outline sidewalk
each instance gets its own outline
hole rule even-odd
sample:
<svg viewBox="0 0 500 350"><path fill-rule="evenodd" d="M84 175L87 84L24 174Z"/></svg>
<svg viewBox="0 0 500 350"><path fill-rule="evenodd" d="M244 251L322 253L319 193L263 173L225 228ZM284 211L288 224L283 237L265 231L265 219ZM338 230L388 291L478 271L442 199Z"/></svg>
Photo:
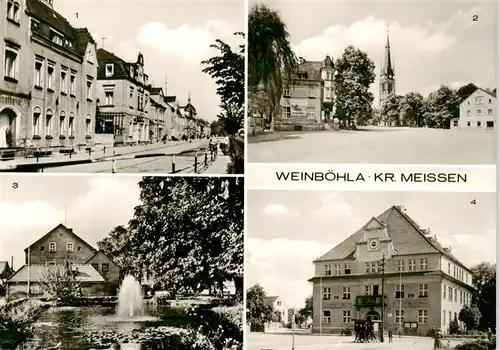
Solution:
<svg viewBox="0 0 500 350"><path fill-rule="evenodd" d="M202 172L204 174L227 174L227 169L228 165L230 162L230 156L218 155L216 159L213 163L209 165L207 169Z"/></svg>

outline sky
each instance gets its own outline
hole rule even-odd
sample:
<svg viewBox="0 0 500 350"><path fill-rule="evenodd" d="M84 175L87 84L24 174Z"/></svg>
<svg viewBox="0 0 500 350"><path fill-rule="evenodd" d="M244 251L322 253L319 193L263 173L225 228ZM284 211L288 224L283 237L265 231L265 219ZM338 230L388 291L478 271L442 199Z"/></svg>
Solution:
<svg viewBox="0 0 500 350"><path fill-rule="evenodd" d="M271 1L263 2L279 12L288 29L292 46L298 57L313 61L322 61L328 53L333 59L337 59L348 45L353 45L368 54L375 64L377 77L371 89L375 97L374 103L378 101L378 81L386 41L387 25L389 29L391 54L395 62L396 93L402 95L409 92L420 92L424 97L442 85L458 88L471 82L484 88L494 88L496 79L496 30L497 6L495 1L409 1L405 0L385 1L332 1L327 2ZM473 21L473 15L477 15L477 21Z"/></svg>
<svg viewBox="0 0 500 350"><path fill-rule="evenodd" d="M65 224L69 228L73 228L74 232L93 247L97 248L96 243L108 235L113 228L119 225L126 225L133 215L134 207L140 203L138 183L142 177L132 176L49 176L45 174L40 176L7 175L0 176L0 261L12 262L10 257L14 256L14 267L17 271L24 263L24 249L48 232L60 223ZM18 188L13 188L14 181L18 184Z"/></svg>
<svg viewBox="0 0 500 350"><path fill-rule="evenodd" d="M87 27L96 41L99 48L103 47L128 62L136 62L139 51L144 54L145 73L149 75L149 79L155 86L165 88L165 76L167 80L167 95L177 95L181 105L186 104L190 92L193 105L197 108L198 116L208 121L216 121L220 102L214 81L205 73L200 72L204 67L200 62L219 53L209 46L218 38L237 48L241 41L240 37L235 37L232 33L245 30L245 7L243 1L205 1L131 0L54 0L54 9L68 19L74 27Z"/></svg>
<svg viewBox="0 0 500 350"><path fill-rule="evenodd" d="M495 219L496 197L494 193L392 192L264 191L249 191L247 195L248 232L246 241L247 257L246 274L248 287L258 283L266 290L267 295L280 296L288 307L304 307L304 299L312 294L312 285L306 281L314 275L313 259L318 258L359 229L373 217L378 216L393 205L403 205L406 209L406 213L423 228L429 228L442 245L451 246L453 254L468 267L484 261L496 263L496 224ZM475 204L471 204L475 198Z"/></svg>

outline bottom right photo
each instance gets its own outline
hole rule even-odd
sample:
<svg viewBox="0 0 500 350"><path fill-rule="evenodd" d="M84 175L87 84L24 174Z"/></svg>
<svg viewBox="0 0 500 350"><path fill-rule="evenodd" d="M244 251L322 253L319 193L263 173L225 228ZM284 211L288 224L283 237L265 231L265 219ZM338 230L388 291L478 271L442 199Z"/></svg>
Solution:
<svg viewBox="0 0 500 350"><path fill-rule="evenodd" d="M251 350L270 349L438 349L496 349L496 193L394 192L263 191L252 190L247 195L248 231L246 243L247 255L246 275L247 327L246 347Z"/></svg>

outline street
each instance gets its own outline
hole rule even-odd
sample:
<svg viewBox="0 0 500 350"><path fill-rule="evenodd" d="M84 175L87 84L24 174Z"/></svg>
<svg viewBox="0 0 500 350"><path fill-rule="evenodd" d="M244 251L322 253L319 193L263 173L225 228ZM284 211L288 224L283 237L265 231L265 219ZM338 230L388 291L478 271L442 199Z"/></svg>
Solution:
<svg viewBox="0 0 500 350"><path fill-rule="evenodd" d="M441 129L409 128L367 127L356 131L290 132L276 132L272 135L257 135L248 139L248 161L254 163L357 163L380 164L495 164L496 131L492 130L445 130Z"/></svg>
<svg viewBox="0 0 500 350"><path fill-rule="evenodd" d="M329 335L322 336L316 335L295 335L294 350L319 350L342 349L377 350L400 349L423 350L433 350L433 339L426 337L401 337L403 338L394 337L391 344L386 338L384 343L375 342L371 343L353 343L353 337ZM291 350L293 341L291 334L277 334L249 333L247 339L247 350ZM453 341L449 344L454 347L461 342Z"/></svg>

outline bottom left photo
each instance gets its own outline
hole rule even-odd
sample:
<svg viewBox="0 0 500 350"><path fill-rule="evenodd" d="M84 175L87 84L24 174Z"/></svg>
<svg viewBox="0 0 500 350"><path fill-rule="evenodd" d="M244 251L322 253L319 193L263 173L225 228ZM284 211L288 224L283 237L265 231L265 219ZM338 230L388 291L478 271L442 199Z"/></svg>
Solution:
<svg viewBox="0 0 500 350"><path fill-rule="evenodd" d="M190 349L243 350L244 195L244 179L236 177L151 177L129 176L65 176L1 175L0 180L0 349Z"/></svg>

